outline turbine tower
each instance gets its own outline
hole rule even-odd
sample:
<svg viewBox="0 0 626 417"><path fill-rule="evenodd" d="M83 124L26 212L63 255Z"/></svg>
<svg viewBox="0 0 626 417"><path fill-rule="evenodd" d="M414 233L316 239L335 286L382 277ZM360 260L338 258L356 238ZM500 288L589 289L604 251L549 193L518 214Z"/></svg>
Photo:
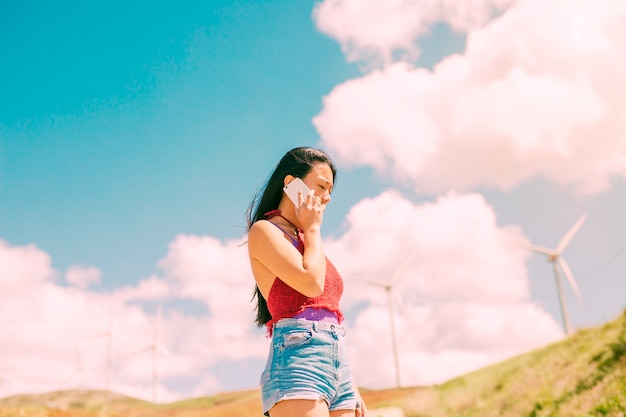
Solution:
<svg viewBox="0 0 626 417"><path fill-rule="evenodd" d="M404 305L401 299L394 290L394 288L405 270L415 258L418 254L414 254L405 260L405 262L398 268L389 281L371 280L362 280L362 282L385 289L387 296L387 304L389 312L391 339L394 362L396 388L401 388L400 377L400 371L399 358L395 325L394 308L393 309L394 303L403 315L406 315Z"/></svg>
<svg viewBox="0 0 626 417"><path fill-rule="evenodd" d="M125 356L132 356L147 352L151 352L152 366L152 394L153 402L156 403L157 395L158 374L157 357L159 352L170 356L172 355L170 351L159 343L161 321L162 319L162 306L159 306L157 312L153 334L152 343L149 345L128 354Z"/></svg>
<svg viewBox="0 0 626 417"><path fill-rule="evenodd" d="M75 358L76 364L74 370L70 373L68 377L66 377L64 382L68 384L75 378L78 377L78 387L82 386L82 375L84 369L82 363L82 359L80 351L80 342L76 341L74 346L75 350Z"/></svg>
<svg viewBox="0 0 626 417"><path fill-rule="evenodd" d="M563 288L560 275L560 270L562 270L576 296L582 304L583 300L570 268L562 257L562 253L588 216L586 213L581 216L565 235L557 245L556 249L552 249L535 245L531 245L527 248L535 252L547 255L547 259L552 265L555 278L562 316L564 328L567 334L570 335L572 331L569 317L564 297Z"/></svg>
<svg viewBox="0 0 626 417"><path fill-rule="evenodd" d="M99 339L106 338L106 391L111 391L112 374L113 366L113 355L112 344L113 334L114 318L112 317L109 322L108 330L98 333L94 334L83 339L82 342Z"/></svg>

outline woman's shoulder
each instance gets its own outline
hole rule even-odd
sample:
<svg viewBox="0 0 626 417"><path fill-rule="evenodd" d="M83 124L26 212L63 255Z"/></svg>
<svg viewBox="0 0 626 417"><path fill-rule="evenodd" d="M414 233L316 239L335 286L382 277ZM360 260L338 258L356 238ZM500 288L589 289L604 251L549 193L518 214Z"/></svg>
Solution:
<svg viewBox="0 0 626 417"><path fill-rule="evenodd" d="M269 229L272 225L270 221L266 220L259 220L252 224L250 228L249 233L259 233L260 231L269 230Z"/></svg>
<svg viewBox="0 0 626 417"><path fill-rule="evenodd" d="M282 233L274 224L267 220L258 220L251 226L248 235L248 240L254 240L260 238L272 236L277 234L277 232Z"/></svg>
<svg viewBox="0 0 626 417"><path fill-rule="evenodd" d="M289 237L289 232L279 225L267 220L259 220L252 225L248 233L248 243L257 242L264 244L268 242L268 241L275 242L282 245L284 241L293 241L293 238L285 240L285 237Z"/></svg>
<svg viewBox="0 0 626 417"><path fill-rule="evenodd" d="M285 233L278 225L266 220L259 220L252 225L248 233L248 244L249 250L256 253L258 251L266 251L270 248L280 251L284 249L284 246L288 244L291 245L285 238Z"/></svg>

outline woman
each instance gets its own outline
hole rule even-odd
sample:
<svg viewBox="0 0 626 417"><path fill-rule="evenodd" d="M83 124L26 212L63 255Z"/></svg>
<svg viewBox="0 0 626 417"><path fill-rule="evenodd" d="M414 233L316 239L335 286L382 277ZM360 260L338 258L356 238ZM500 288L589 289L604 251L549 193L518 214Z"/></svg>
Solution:
<svg viewBox="0 0 626 417"><path fill-rule="evenodd" d="M352 377L345 351L345 331L340 324L343 318L338 304L344 287L342 279L323 251L320 230L325 209L331 198L336 172L335 166L327 155L318 149L300 147L288 151L279 162L264 188L253 200L248 212L248 244L251 267L256 283L255 295L257 299L257 325L266 326L272 342L266 367L261 376L263 415L274 417L364 417L366 409ZM310 190L307 195L299 193L296 206L284 192L282 188L297 178L301 178Z"/></svg>

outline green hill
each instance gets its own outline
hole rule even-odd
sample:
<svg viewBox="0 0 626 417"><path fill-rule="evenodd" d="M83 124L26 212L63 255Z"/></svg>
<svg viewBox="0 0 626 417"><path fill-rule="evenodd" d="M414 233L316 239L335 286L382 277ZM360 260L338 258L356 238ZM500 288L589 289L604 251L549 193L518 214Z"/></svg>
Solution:
<svg viewBox="0 0 626 417"><path fill-rule="evenodd" d="M572 336L558 342L452 380L440 386L434 387L438 400L439 410L421 410L417 406L410 415L447 416L526 416L530 417L551 416L626 416L626 309L618 319L601 326L578 331Z"/></svg>
<svg viewBox="0 0 626 417"><path fill-rule="evenodd" d="M392 390L361 390L370 410L388 407L401 407L406 417L478 417L513 416L517 417L596 416L626 417L626 311L613 321L597 327L580 330L572 336L558 342L454 379L438 386ZM111 393L95 391L63 391L42 395L15 396L0 400L0 417L197 417L209 415L213 417L235 417L260 416L260 399L258 390L229 393L166 404L154 404Z"/></svg>

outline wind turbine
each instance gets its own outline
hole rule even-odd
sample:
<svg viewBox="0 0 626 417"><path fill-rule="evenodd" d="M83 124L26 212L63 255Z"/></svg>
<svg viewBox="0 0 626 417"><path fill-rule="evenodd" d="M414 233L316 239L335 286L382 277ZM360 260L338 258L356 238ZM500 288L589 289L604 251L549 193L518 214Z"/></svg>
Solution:
<svg viewBox="0 0 626 417"><path fill-rule="evenodd" d="M94 334L83 339L82 342L99 339L106 338L106 391L110 391L113 365L113 361L112 354L113 356L112 345L114 320L113 316L109 322L108 330L98 333Z"/></svg>
<svg viewBox="0 0 626 417"><path fill-rule="evenodd" d="M563 272L578 299L582 304L583 300L570 268L562 257L562 253L588 216L586 213L581 216L565 235L557 245L556 249L552 249L535 245L528 246L529 250L546 255L548 260L552 265L555 277L564 327L567 334L570 335L572 332L571 326L563 292L563 288L559 271L559 267Z"/></svg>
<svg viewBox="0 0 626 417"><path fill-rule="evenodd" d="M387 304L389 311L390 327L392 348L394 360L395 372L396 388L400 388L400 373L399 358L395 325L394 310L393 305L395 304L402 314L406 315L404 305L401 299L394 290L394 286L396 285L405 270L413 261L418 254L414 254L406 259L404 263L399 267L393 275L390 281L371 280L365 279L361 281L384 289L387 295Z"/></svg>
<svg viewBox="0 0 626 417"><path fill-rule="evenodd" d="M80 342L76 341L74 346L75 350L75 358L76 364L74 370L70 374L65 380L65 383L70 383L74 378L78 377L79 385L82 385L82 374L84 369L82 364L82 360L80 350Z"/></svg>
<svg viewBox="0 0 626 417"><path fill-rule="evenodd" d="M146 352L150 352L152 360L152 392L153 402L156 403L156 395L158 379L157 354L162 353L170 356L172 355L170 351L159 343L160 329L162 317L162 306L158 306L157 313L155 320L155 326L153 332L153 336L151 344L128 354L125 356L134 356Z"/></svg>

